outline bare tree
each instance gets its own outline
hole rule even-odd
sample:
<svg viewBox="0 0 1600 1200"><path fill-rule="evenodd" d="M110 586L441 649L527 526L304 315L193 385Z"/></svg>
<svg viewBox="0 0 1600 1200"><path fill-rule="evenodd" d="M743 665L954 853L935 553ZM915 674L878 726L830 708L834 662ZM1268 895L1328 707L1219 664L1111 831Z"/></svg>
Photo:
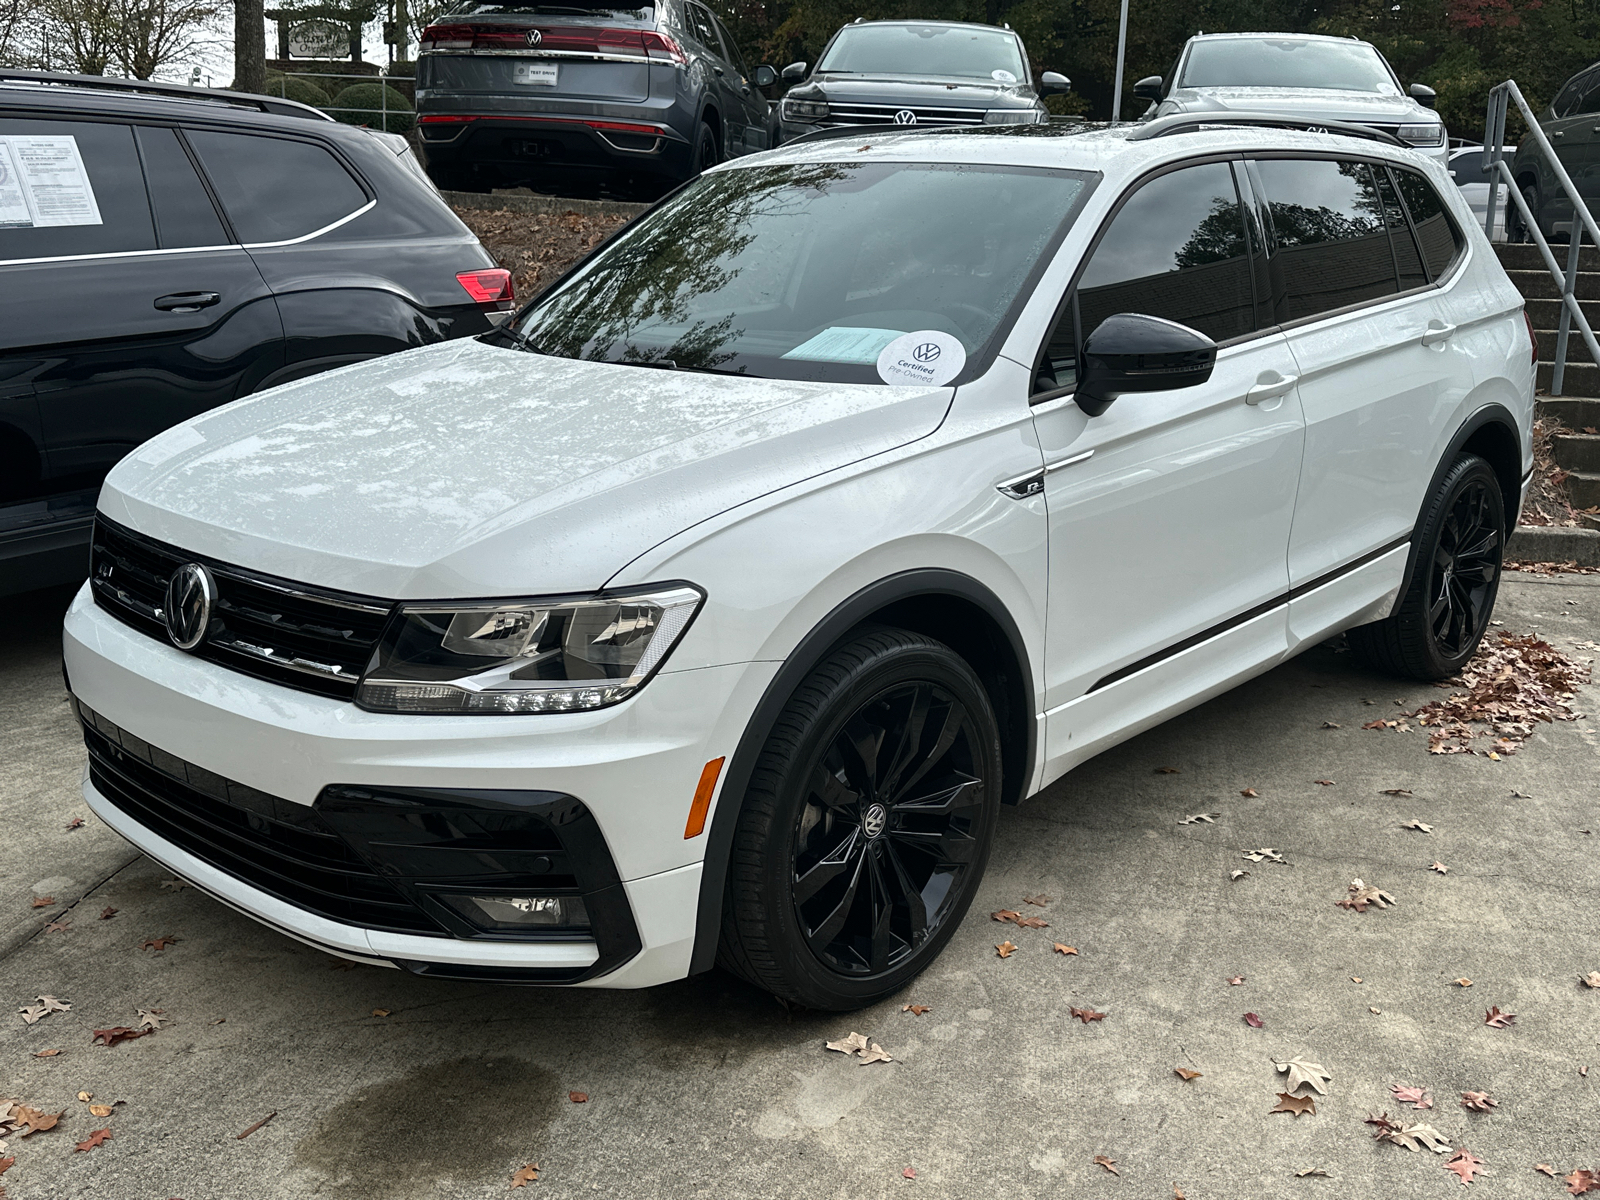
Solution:
<svg viewBox="0 0 1600 1200"><path fill-rule="evenodd" d="M202 28L220 12L220 5L214 0L107 0L115 7L116 19L112 41L113 56L120 71L133 78L148 79L162 66L192 57L198 48ZM77 0L81 2L100 3L106 0ZM258 30L258 43L265 35Z"/></svg>
<svg viewBox="0 0 1600 1200"><path fill-rule="evenodd" d="M38 24L36 57L46 69L64 69L86 75L104 75L115 55L118 0L40 0L37 9Z"/></svg>
<svg viewBox="0 0 1600 1200"><path fill-rule="evenodd" d="M33 0L0 0L0 62L8 64L18 64L29 61L24 49L25 39L31 30L34 5Z"/></svg>

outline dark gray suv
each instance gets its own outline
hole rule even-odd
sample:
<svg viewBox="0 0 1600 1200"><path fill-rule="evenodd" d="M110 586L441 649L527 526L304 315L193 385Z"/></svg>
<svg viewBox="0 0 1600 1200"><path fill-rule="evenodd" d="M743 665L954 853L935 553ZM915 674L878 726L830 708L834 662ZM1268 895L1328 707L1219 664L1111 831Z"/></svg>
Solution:
<svg viewBox="0 0 1600 1200"><path fill-rule="evenodd" d="M759 90L777 81L772 67L750 68L718 19L698 0L665 0L636 8L589 0L544 4L503 0L467 0L422 33L416 79L417 112L430 174L441 187L469 190L519 186L559 193L658 191L726 158L766 149L771 143L768 102Z"/></svg>
<svg viewBox="0 0 1600 1200"><path fill-rule="evenodd" d="M1042 123L1049 119L1040 95L1066 94L1070 82L1057 72L1044 72L1037 92L1033 86L1031 70L1022 40L1008 27L937 21L858 21L839 30L829 42L808 79L806 62L786 66L781 79L796 84L781 101L779 125L783 142L820 129L886 124L934 126L963 126Z"/></svg>

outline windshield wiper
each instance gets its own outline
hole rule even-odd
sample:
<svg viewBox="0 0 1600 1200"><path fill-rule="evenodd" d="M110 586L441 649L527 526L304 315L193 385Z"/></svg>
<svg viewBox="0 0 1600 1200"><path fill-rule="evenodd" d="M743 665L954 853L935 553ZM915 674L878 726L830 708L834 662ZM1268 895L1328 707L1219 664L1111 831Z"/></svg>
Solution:
<svg viewBox="0 0 1600 1200"><path fill-rule="evenodd" d="M543 349L533 342L529 333L517 331L508 327L503 326L495 332L502 334L511 340L513 347L519 350L537 354L549 356L550 352Z"/></svg>

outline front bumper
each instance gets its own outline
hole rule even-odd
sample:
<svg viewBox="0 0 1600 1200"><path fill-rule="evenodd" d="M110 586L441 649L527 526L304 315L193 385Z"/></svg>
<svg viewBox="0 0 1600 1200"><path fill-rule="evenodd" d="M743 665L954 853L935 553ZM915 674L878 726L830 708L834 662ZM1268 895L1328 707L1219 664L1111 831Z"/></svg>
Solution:
<svg viewBox="0 0 1600 1200"><path fill-rule="evenodd" d="M83 793L96 814L146 853L225 902L269 926L334 953L401 966L426 975L518 982L573 982L613 987L647 986L686 975L693 945L705 835L685 840L684 821L705 762L730 753L775 663L661 673L633 698L609 709L570 714L423 717L365 713L346 702L296 691L201 661L124 625L97 606L85 588L68 611L64 641L65 664L74 696L89 710L91 770ZM266 827L347 819L329 811L328 797L340 788L461 803L480 813L483 801L539 794L579 801L612 872L572 886L594 897L594 936L552 935L538 940L472 933L447 922L372 917L372 909L330 907L325 894L368 888L388 852L366 854L365 876L337 886L295 864L274 863L284 879L265 878L231 861L194 832L200 819ZM152 764L172 772L172 762L210 801L180 794L179 803L232 803L231 809L191 810L173 825L128 800L126 774L150 787ZM516 861L515 844L406 847L426 855L480 854L484 873L451 889L507 892L537 846ZM559 855L575 845L564 828L551 864L526 869L571 875ZM416 869L403 864L388 875L404 894L416 886ZM323 895L307 900L291 886L321 887ZM390 847L407 839L388 831L378 840ZM116 762L112 742L135 761Z"/></svg>

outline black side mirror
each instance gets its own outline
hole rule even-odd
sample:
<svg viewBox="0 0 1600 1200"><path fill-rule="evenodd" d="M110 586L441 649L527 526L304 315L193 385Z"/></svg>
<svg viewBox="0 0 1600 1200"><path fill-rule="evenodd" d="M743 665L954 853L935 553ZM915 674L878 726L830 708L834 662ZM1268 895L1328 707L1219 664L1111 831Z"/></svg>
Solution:
<svg viewBox="0 0 1600 1200"><path fill-rule="evenodd" d="M759 65L754 72L754 85L759 88L768 88L777 82L778 75L775 69L769 65Z"/></svg>
<svg viewBox="0 0 1600 1200"><path fill-rule="evenodd" d="M1065 76L1055 71L1047 71L1042 74L1040 91L1043 96L1068 94L1071 89L1070 80Z"/></svg>
<svg viewBox="0 0 1600 1200"><path fill-rule="evenodd" d="M1139 80L1134 84L1132 89L1133 95L1137 98L1158 102L1162 99L1163 76L1150 76Z"/></svg>
<svg viewBox="0 0 1600 1200"><path fill-rule="evenodd" d="M1074 397L1088 416L1100 416L1117 396L1128 393L1164 391L1201 385L1211 377L1218 349L1213 341L1197 331L1173 321L1136 313L1121 313L1106 318L1085 340L1082 365Z"/></svg>
<svg viewBox="0 0 1600 1200"><path fill-rule="evenodd" d="M1420 104L1429 108L1435 108L1437 96L1435 89L1419 83L1412 83L1408 89L1408 94Z"/></svg>
<svg viewBox="0 0 1600 1200"><path fill-rule="evenodd" d="M806 75L808 64L802 61L789 64L782 70L780 78L786 83L797 83L803 80Z"/></svg>

